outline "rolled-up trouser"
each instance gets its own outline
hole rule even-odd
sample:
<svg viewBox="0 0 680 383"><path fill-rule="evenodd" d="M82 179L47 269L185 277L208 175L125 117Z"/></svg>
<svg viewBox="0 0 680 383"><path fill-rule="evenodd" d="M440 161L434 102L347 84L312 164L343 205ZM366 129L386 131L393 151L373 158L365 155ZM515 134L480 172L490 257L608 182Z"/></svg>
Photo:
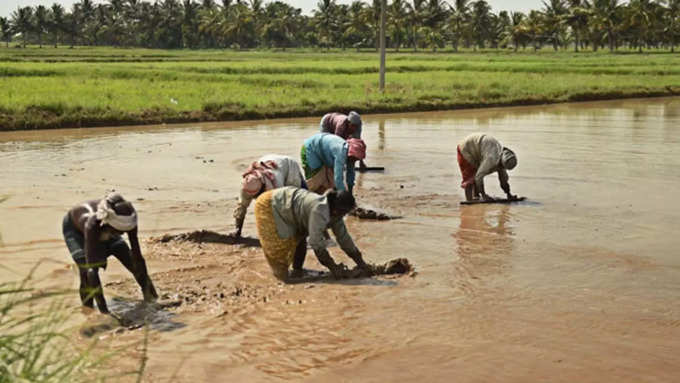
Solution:
<svg viewBox="0 0 680 383"><path fill-rule="evenodd" d="M278 234L272 206L272 190L264 193L259 196L256 201L254 210L257 230L262 249L275 277L280 280L285 281L288 276L288 270L293 261L298 242L303 239L297 236L289 238L281 238Z"/></svg>
<svg viewBox="0 0 680 383"><path fill-rule="evenodd" d="M119 236L114 237L110 240L97 243L98 249L103 258L91 259L92 264L87 264L87 261L84 250L85 242L83 234L76 228L67 212L62 222L62 230L65 242L73 260L82 268L99 267L106 268L107 264L107 257L112 254L118 258L130 254L130 249L124 239Z"/></svg>
<svg viewBox="0 0 680 383"><path fill-rule="evenodd" d="M457 159L461 173L462 178L461 187L465 188L469 185L474 184L475 180L475 176L477 171L477 169L468 162L461 153L460 146L457 146Z"/></svg>

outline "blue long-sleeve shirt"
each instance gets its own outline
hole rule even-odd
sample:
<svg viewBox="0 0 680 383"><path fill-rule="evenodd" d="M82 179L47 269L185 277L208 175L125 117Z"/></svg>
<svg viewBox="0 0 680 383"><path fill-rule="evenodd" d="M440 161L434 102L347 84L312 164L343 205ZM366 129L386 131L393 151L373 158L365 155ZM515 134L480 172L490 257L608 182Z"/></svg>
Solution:
<svg viewBox="0 0 680 383"><path fill-rule="evenodd" d="M342 191L347 188L351 191L354 185L355 175L354 164L347 164L348 143L341 137L327 133L317 133L304 141L307 159L307 165L313 170L325 166L334 170L334 181L337 190ZM346 178L346 188L343 178ZM342 176L346 173L345 177Z"/></svg>

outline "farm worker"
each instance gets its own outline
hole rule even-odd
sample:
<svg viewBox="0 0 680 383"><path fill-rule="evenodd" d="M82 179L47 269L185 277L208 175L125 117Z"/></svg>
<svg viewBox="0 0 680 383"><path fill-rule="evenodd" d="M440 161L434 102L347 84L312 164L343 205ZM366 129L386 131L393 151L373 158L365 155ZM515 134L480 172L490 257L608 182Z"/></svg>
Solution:
<svg viewBox="0 0 680 383"><path fill-rule="evenodd" d="M355 177L355 161L365 159L366 146L363 140L355 138L350 138L346 141L338 136L326 133L318 133L305 140L301 150L301 159L309 190L320 193L332 188L342 191L347 190L351 193L353 189Z"/></svg>
<svg viewBox="0 0 680 383"><path fill-rule="evenodd" d="M241 189L238 202L233 212L233 216L235 220L235 231L231 234L240 238L248 207L253 200L266 191L286 186L291 186L300 187L306 189L307 187L306 183L299 165L292 157L275 154L268 154L253 162L242 175Z"/></svg>
<svg viewBox="0 0 680 383"><path fill-rule="evenodd" d="M361 139L362 127L362 121L360 116L356 111L352 111L347 115L340 113L329 113L323 116L320 122L320 132L334 134L343 138L346 140L349 138L354 138ZM365 166L364 161L360 160L360 165L363 169Z"/></svg>
<svg viewBox="0 0 680 383"><path fill-rule="evenodd" d="M485 193L483 177L497 171L501 187L506 194L509 200L517 197L511 194L507 171L516 167L517 163L517 159L515 153L507 147L502 146L500 142L492 136L481 133L475 133L468 136L457 145L457 156L458 162L463 179L461 185L465 190L466 199L469 201L474 199L478 199L480 195L483 200L492 200L494 199Z"/></svg>
<svg viewBox="0 0 680 383"><path fill-rule="evenodd" d="M71 255L78 268L80 279L80 297L83 305L93 308L93 297L101 313L108 313L108 310L99 276L99 268L106 269L108 256L113 255L130 271L141 288L145 302L154 301L158 296L148 274L146 265L141 253L138 237L137 214L132 204L124 199L119 193L109 193L104 199L88 201L75 206L64 217L62 226L64 239ZM122 233L127 233L131 249L122 237Z"/></svg>
<svg viewBox="0 0 680 383"><path fill-rule="evenodd" d="M340 247L359 267L370 273L370 268L364 261L361 253L354 243L343 221L343 217L355 207L355 200L349 191L330 190L322 195L306 190L294 187L284 187L278 189L267 191L258 197L255 203L255 216L259 239L266 258L275 277L284 282L303 275L302 267L305 259L307 246L305 238L309 236L309 243L320 263L329 269L334 277L341 278L344 270L344 266L335 263L326 249L326 232L330 227ZM289 276L289 267L292 263L293 271Z"/></svg>

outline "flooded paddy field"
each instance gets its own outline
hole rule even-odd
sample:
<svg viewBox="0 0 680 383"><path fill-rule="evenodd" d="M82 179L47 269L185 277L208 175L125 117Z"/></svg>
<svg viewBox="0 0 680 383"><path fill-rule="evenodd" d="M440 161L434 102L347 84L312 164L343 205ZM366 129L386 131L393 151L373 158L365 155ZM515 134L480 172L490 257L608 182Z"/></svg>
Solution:
<svg viewBox="0 0 680 383"><path fill-rule="evenodd" d="M85 342L93 336L114 347L141 340L140 317L152 315L145 380L152 382L179 381L319 381L579 381L670 382L680 378L680 257L678 190L680 186L680 100L672 98L465 111L365 116L364 135L368 145L368 166L385 166L386 172L358 174L356 190L358 203L402 218L385 222L347 217L348 228L367 260L378 263L405 256L416 268L410 275L283 285L274 279L255 240L242 245L211 241L162 241L163 235L205 230L231 232L240 174L249 162L270 151L297 157L303 140L318 129L318 118L193 125L0 133L0 279L21 279L39 261L35 285L40 288L76 287L76 276L61 236L61 218L71 206L114 189L133 201L139 212L142 249L163 305L155 308L140 307L141 294L131 276L112 258L102 280L113 311L128 316L128 327L88 325L104 321L97 313L81 312L76 292L69 297ZM455 154L456 142L475 131L489 132L518 154L518 167L509 174L513 192L528 199L513 205L458 205L463 197ZM251 208L243 235L257 237ZM486 177L490 194L501 195L496 177ZM138 364L139 350L135 347L121 366ZM310 251L305 268L322 270ZM330 253L348 265L351 261L335 246Z"/></svg>

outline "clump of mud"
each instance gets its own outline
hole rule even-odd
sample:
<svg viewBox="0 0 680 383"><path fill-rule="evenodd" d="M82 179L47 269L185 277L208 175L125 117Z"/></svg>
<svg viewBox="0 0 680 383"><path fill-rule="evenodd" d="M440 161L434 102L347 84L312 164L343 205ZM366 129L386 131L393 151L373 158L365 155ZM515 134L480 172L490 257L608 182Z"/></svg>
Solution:
<svg viewBox="0 0 680 383"><path fill-rule="evenodd" d="M381 220L390 220L402 218L401 216L395 216L389 215L383 212L367 208L358 207L348 214L355 217L360 219Z"/></svg>
<svg viewBox="0 0 680 383"><path fill-rule="evenodd" d="M239 237L223 234L208 230L195 231L177 234L166 234L159 237L150 238L154 242L165 243L173 241L203 243L217 243L235 245L243 245L246 247L260 247L260 243L257 238L247 237Z"/></svg>
<svg viewBox="0 0 680 383"><path fill-rule="evenodd" d="M407 274L411 276L416 275L413 265L405 258L397 258L381 264L369 264L367 269L361 268L357 266L351 269L342 263L338 264L342 269L338 279L352 279L369 278L374 276L387 275L402 275ZM317 272L305 270L305 276L293 279L291 283L297 283L310 282L329 279L334 279L330 272Z"/></svg>

